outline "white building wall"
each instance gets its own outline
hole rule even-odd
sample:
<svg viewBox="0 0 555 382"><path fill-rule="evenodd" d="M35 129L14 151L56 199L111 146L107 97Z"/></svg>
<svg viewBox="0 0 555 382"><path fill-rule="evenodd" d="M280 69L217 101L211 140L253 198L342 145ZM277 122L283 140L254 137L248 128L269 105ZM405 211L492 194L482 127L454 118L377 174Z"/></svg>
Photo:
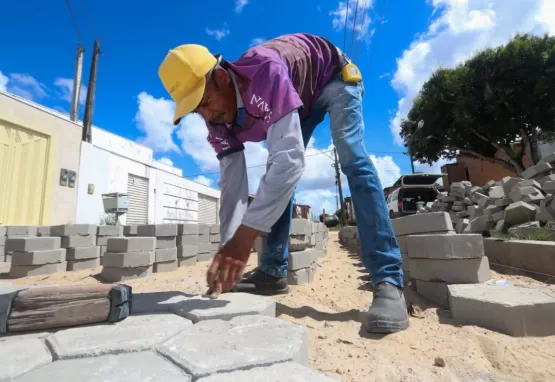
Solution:
<svg viewBox="0 0 555 382"><path fill-rule="evenodd" d="M80 164L76 223L98 224L105 215L102 200L102 194L118 192L127 193L127 184L129 173L138 176L148 179L148 224L154 224L168 222L198 222L198 192L219 199L220 191L182 177L182 170L153 160L153 152L149 148L106 131L93 127L92 136L92 144L83 142ZM94 193L90 196L88 192L89 184L94 184ZM125 213L120 219L120 224L126 224Z"/></svg>

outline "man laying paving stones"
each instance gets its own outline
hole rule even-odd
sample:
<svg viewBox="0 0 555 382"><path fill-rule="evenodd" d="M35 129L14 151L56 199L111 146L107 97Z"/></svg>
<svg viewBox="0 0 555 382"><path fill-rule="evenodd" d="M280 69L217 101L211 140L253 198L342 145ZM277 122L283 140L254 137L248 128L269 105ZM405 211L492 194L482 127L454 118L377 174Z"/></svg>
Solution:
<svg viewBox="0 0 555 382"><path fill-rule="evenodd" d="M174 124L178 124L183 116L189 113L199 113L208 125L208 139L220 160L221 190L220 216L222 245L207 273L209 292L216 297L223 291L235 290L269 295L287 293L288 242L292 217L292 196L305 166L304 151L315 128L329 112L332 138L339 155L342 170L347 177L354 203L361 243L362 260L373 278L374 295L367 326L368 331L385 333L403 330L410 326L404 298L400 251L392 229L377 171L370 159L363 142L364 127L362 109L364 89L359 71L341 51L326 39L308 34L293 34L279 37L250 49L234 62L225 61L221 56L211 54L206 47L192 44L180 46L170 51L159 68L159 77L176 104ZM247 209L248 185L243 143L266 140L269 155L266 175L262 178L255 199ZM268 249L262 256L259 268L247 279L241 279L255 239L262 232L269 232Z"/></svg>

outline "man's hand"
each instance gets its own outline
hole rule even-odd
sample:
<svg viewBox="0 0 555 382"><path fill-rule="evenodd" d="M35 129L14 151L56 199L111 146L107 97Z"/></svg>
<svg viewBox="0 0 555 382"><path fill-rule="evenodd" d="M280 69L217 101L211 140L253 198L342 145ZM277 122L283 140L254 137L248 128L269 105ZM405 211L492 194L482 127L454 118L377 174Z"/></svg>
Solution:
<svg viewBox="0 0 555 382"><path fill-rule="evenodd" d="M218 297L220 293L230 291L235 284L241 280L247 262L254 242L259 233L257 230L241 225L237 230L234 235L219 251L213 260L207 272L207 281L209 288L208 294L214 297Z"/></svg>

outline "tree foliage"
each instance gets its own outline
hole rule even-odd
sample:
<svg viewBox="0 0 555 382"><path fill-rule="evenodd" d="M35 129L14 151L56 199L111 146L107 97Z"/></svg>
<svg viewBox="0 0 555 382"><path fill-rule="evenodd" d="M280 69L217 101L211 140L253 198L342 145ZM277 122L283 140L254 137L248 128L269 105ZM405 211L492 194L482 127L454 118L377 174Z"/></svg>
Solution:
<svg viewBox="0 0 555 382"><path fill-rule="evenodd" d="M452 159L459 153L497 163L518 173L525 169L524 154L535 164L540 158L539 141L552 141L555 136L555 37L518 35L505 46L485 50L453 69L439 68L423 86L410 111L401 125L401 135L411 147L415 161L431 164L441 158ZM422 119L425 123L421 129L416 129L416 123Z"/></svg>

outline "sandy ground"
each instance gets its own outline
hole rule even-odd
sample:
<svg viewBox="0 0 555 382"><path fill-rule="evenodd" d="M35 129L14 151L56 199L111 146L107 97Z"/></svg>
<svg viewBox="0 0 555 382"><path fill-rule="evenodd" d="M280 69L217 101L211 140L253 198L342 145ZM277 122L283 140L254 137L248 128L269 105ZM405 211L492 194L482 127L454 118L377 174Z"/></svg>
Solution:
<svg viewBox="0 0 555 382"><path fill-rule="evenodd" d="M310 329L310 361L312 367L343 381L555 381L555 336L543 338L514 338L484 329L470 326L461 326L449 318L449 313L434 307L416 295L409 285L406 289L407 302L415 304L423 310L417 317L412 317L410 330L386 336L368 335L361 327L373 295L368 285L369 277L356 254L349 253L339 246L336 232L331 232L327 257L320 259L320 267L314 282L303 286L292 286L290 295L276 297L279 318L304 325ZM127 282L136 292L149 291L178 291L203 294L206 290L204 276L208 263L204 262L188 268L182 268L174 272L154 275L147 278ZM92 284L100 282L94 277L100 269L13 280L14 284ZM525 277L502 275L492 272L495 279L506 278L510 283L531 285L545 292L555 296L555 285L546 285ZM0 278L6 278L6 264L0 264ZM441 357L445 363L444 367L434 365L436 357ZM251 256L251 269L255 266L256 256Z"/></svg>

